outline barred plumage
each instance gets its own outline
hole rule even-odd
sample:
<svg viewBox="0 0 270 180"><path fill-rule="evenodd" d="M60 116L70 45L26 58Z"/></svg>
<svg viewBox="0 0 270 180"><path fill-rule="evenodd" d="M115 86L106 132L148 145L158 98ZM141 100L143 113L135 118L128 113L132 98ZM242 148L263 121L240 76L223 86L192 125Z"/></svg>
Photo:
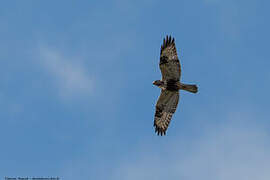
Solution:
<svg viewBox="0 0 270 180"><path fill-rule="evenodd" d="M177 54L175 44L175 39L170 36L166 36L163 40L163 44L161 46L160 57L160 61L159 65L162 75L162 80L156 80L153 84L161 88L161 93L156 105L155 118L154 123L155 131L159 135L165 135L173 115L175 113L178 103L180 97L179 92L180 89L186 90L190 92L197 93L197 85L188 85L180 83L181 72L181 68L179 60Z"/></svg>

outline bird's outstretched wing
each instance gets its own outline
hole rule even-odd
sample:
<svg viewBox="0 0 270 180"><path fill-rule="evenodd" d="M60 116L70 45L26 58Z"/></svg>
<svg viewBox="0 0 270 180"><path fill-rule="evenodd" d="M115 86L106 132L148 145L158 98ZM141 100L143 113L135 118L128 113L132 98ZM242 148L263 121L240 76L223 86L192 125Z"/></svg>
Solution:
<svg viewBox="0 0 270 180"><path fill-rule="evenodd" d="M158 135L165 135L168 127L171 120L172 116L176 110L178 104L179 98L179 91L174 91L162 90L159 98L156 105L155 118L154 122L155 132L157 132Z"/></svg>
<svg viewBox="0 0 270 180"><path fill-rule="evenodd" d="M176 49L175 44L174 38L171 38L171 36L166 36L166 40L164 37L163 43L161 47L160 57L160 61L159 65L162 75L162 80L171 80L180 81L181 71L180 63L178 58Z"/></svg>

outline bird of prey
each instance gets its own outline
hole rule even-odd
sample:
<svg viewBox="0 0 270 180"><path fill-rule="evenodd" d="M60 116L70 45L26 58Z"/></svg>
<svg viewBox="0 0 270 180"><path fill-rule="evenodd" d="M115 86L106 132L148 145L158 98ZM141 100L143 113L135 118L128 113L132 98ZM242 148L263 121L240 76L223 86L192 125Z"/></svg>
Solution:
<svg viewBox="0 0 270 180"><path fill-rule="evenodd" d="M180 95L179 94L179 90L185 90L193 93L197 93L198 89L196 85L184 84L180 82L181 72L181 68L176 49L175 42L174 38L166 36L163 41L163 44L161 45L160 60L159 65L162 75L162 80L157 80L153 82L153 85L157 86L161 89L161 93L156 104L156 108L154 122L155 131L159 135L165 135L173 114L175 113L178 103Z"/></svg>

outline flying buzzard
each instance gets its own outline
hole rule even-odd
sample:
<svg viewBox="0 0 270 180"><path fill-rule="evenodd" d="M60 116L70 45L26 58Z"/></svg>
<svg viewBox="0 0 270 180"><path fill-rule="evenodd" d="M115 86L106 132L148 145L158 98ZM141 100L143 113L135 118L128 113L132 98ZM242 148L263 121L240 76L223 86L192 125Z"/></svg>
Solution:
<svg viewBox="0 0 270 180"><path fill-rule="evenodd" d="M156 105L155 117L154 122L155 131L159 135L165 135L173 114L176 110L178 104L179 98L179 91L180 89L188 91L193 93L197 93L198 89L196 85L192 85L184 84L180 82L181 72L181 68L176 49L175 42L174 38L166 36L163 41L163 45L161 46L160 59L159 65L162 75L162 80L157 80L152 83L160 88L161 88L161 93Z"/></svg>

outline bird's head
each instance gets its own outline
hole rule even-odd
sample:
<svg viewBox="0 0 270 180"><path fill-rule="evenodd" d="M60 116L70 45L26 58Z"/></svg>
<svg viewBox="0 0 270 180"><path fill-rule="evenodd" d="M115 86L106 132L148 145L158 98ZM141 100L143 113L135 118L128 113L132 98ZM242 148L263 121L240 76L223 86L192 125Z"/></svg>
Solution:
<svg viewBox="0 0 270 180"><path fill-rule="evenodd" d="M157 80L153 82L153 86L154 85L159 87L163 85L163 82L161 80Z"/></svg>

